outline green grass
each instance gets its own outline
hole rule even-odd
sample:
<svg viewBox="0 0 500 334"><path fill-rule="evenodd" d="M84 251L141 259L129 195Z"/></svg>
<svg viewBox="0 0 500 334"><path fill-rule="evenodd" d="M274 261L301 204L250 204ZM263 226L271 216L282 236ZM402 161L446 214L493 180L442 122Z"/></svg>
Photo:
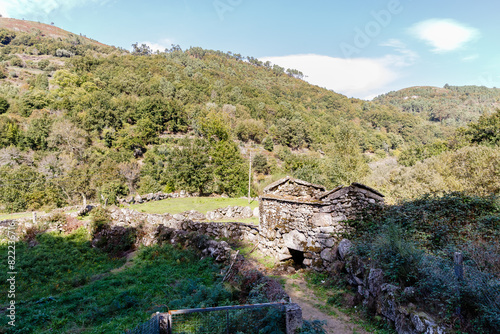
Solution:
<svg viewBox="0 0 500 334"><path fill-rule="evenodd" d="M32 217L32 212L26 212L22 213L14 213L10 214L4 213L5 214L0 214L0 221L5 220L15 219L28 218Z"/></svg>
<svg viewBox="0 0 500 334"><path fill-rule="evenodd" d="M174 214L181 213L186 211L195 210L205 214L209 211L230 206L249 206L253 209L258 206L258 201L254 201L248 205L248 199L238 198L228 198L206 197L191 197L187 198L171 198L159 201L155 201L139 204L134 204L129 207L140 212L160 214L166 214L164 213Z"/></svg>
<svg viewBox="0 0 500 334"><path fill-rule="evenodd" d="M68 236L48 234L38 236L40 244L30 249L20 241L16 248L17 263L16 328L11 328L6 325L8 318L4 317L0 321L0 333L122 333L149 319L150 315L158 311L163 312L172 309L226 305L233 303L233 296L220 282L220 267L215 265L212 259L207 258L202 260L193 252L177 249L169 245L145 247L138 250L132 266L113 274L109 269L119 267L125 260L113 259L91 247L81 230L77 232ZM1 306L5 308L7 301L2 293ZM5 279L2 275L2 291L7 288ZM91 279L79 280L83 276Z"/></svg>

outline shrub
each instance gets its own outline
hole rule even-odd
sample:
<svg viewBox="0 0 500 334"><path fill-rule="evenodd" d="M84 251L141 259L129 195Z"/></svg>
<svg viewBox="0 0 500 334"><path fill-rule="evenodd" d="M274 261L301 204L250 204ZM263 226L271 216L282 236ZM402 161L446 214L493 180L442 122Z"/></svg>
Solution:
<svg viewBox="0 0 500 334"><path fill-rule="evenodd" d="M16 56L17 57L13 57L10 61L10 65L12 66L19 67L23 67L23 63L22 59Z"/></svg>
<svg viewBox="0 0 500 334"><path fill-rule="evenodd" d="M268 174L270 170L270 167L268 163L267 158L265 155L261 154L257 154L253 159L252 166L255 172L264 174Z"/></svg>
<svg viewBox="0 0 500 334"><path fill-rule="evenodd" d="M263 141L262 143L265 150L272 152L274 149L274 145L273 141L271 137L266 137Z"/></svg>
<svg viewBox="0 0 500 334"><path fill-rule="evenodd" d="M404 232L400 227L394 224L391 224L384 227L382 231L369 246L368 255L372 260L376 266L384 270L386 276L393 281L397 281L406 286L411 285L417 281L418 277L418 266L423 252L416 247L415 243L403 238Z"/></svg>
<svg viewBox="0 0 500 334"><path fill-rule="evenodd" d="M237 125L236 130L236 134L239 139L246 142L250 140L259 143L261 142L265 135L265 127L263 122L259 120L248 119L242 121Z"/></svg>
<svg viewBox="0 0 500 334"><path fill-rule="evenodd" d="M63 49L57 49L55 55L55 56L60 57L71 57L75 55L71 52L67 50Z"/></svg>
<svg viewBox="0 0 500 334"><path fill-rule="evenodd" d="M301 328L297 330L296 334L325 334L327 333L323 326L326 325L326 321L314 320L310 321L306 320L304 320Z"/></svg>
<svg viewBox="0 0 500 334"><path fill-rule="evenodd" d="M10 105L6 99L2 97L0 97L0 114L6 113L10 106Z"/></svg>
<svg viewBox="0 0 500 334"><path fill-rule="evenodd" d="M155 193L160 191L161 189L161 184L151 176L149 175L145 175L147 176L142 177L139 182L139 187L138 192L141 194Z"/></svg>
<svg viewBox="0 0 500 334"><path fill-rule="evenodd" d="M111 217L109 211L106 209L102 207L97 207L92 210L91 219L91 229L92 235L95 235L101 231L106 228L111 221Z"/></svg>
<svg viewBox="0 0 500 334"><path fill-rule="evenodd" d="M42 70L46 69L50 64L50 61L48 59L44 59L38 62L38 68Z"/></svg>

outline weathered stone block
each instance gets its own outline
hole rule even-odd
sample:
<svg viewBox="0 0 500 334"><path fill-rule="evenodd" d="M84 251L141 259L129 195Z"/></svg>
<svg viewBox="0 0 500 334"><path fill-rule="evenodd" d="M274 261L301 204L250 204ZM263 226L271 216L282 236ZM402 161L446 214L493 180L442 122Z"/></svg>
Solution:
<svg viewBox="0 0 500 334"><path fill-rule="evenodd" d="M283 240L286 247L296 250L300 251L304 251L304 245L306 245L307 240L305 235L297 230L294 230L289 233L285 234L283 234Z"/></svg>
<svg viewBox="0 0 500 334"><path fill-rule="evenodd" d="M325 248L322 252L321 250L320 256L323 260L329 262L333 262L335 259L335 255L332 251L331 248Z"/></svg>
<svg viewBox="0 0 500 334"><path fill-rule="evenodd" d="M345 260L351 249L352 245L352 243L347 239L342 239L338 246L338 250L339 256L341 260Z"/></svg>

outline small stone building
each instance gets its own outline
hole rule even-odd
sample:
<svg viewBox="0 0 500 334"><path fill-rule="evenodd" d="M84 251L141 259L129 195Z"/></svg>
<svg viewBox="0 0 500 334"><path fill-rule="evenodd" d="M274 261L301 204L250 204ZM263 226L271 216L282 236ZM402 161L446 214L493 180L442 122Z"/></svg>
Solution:
<svg viewBox="0 0 500 334"><path fill-rule="evenodd" d="M260 219L259 238L261 250L266 254L277 258L282 261L292 259L297 263L320 270L334 259L334 246L337 242L340 234L345 231L345 226L342 222L356 217L365 208L370 204L384 204L384 195L362 184L354 183L349 186L339 186L328 192L325 187L289 177L285 177L265 188L260 199Z"/></svg>

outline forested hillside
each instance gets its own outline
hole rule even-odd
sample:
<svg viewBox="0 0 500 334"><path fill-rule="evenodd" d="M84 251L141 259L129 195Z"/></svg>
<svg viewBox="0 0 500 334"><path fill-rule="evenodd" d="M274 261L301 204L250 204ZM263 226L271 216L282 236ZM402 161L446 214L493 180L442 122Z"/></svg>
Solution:
<svg viewBox="0 0 500 334"><path fill-rule="evenodd" d="M387 105L391 105L396 106L399 110L420 116L423 118L431 121L453 126L461 126L465 125L471 121L476 121L481 115L490 113L500 106L500 89L496 88L489 88L482 86L451 86L447 84L442 88L434 87L414 87L408 88L378 96L374 101Z"/></svg>
<svg viewBox="0 0 500 334"><path fill-rule="evenodd" d="M82 199L111 204L119 197L139 192L186 190L195 192L240 195L246 194L249 158L252 153L254 196L262 186L283 175L287 174L330 187L355 181L364 181L404 198L407 193L393 188L390 173L383 183L373 181L368 163L375 160L408 155L417 157L407 167L428 156L411 154L412 150L443 144L445 148L438 153L474 144L469 137L462 135L458 146L454 128L399 110L395 106L354 99L309 84L301 80L303 74L293 69L287 69L235 53L174 46L164 52L153 52L145 45L134 44L131 52L102 45L70 33L53 38L48 32L35 28L22 31L0 29L0 154L1 209L7 211L31 210L81 203ZM492 149L498 155L498 145Z"/></svg>

